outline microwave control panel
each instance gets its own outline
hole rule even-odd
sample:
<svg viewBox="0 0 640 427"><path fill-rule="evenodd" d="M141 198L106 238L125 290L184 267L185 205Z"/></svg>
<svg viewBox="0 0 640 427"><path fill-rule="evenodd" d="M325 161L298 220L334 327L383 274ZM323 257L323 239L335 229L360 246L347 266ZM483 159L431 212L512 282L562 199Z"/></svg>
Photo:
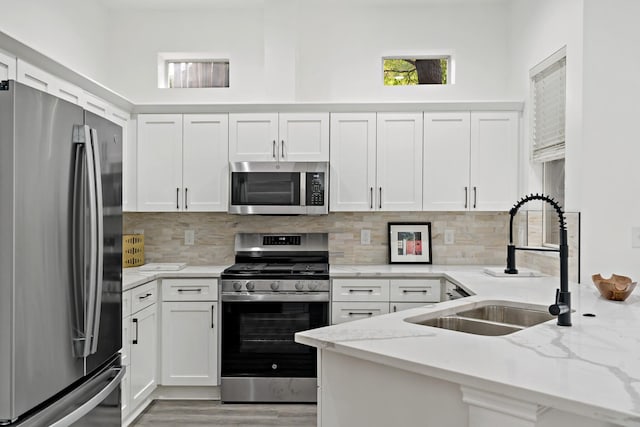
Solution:
<svg viewBox="0 0 640 427"><path fill-rule="evenodd" d="M324 194L325 196L325 176L324 172L307 172L306 175L306 206L325 206Z"/></svg>

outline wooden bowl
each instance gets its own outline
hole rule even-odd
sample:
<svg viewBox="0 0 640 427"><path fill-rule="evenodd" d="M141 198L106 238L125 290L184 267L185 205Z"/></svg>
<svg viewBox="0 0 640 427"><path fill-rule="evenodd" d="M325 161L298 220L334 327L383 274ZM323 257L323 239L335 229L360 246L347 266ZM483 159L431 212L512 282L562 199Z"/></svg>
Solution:
<svg viewBox="0 0 640 427"><path fill-rule="evenodd" d="M605 279L599 274L595 274L591 277L594 283L603 297L609 300L620 301L624 301L632 292L635 289L637 282L633 282L631 278L624 276L613 274L611 278Z"/></svg>

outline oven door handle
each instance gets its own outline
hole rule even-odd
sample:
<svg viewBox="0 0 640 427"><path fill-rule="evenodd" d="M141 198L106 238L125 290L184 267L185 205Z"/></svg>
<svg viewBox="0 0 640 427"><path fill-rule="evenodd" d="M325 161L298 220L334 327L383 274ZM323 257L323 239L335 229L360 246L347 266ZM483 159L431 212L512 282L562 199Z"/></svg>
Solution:
<svg viewBox="0 0 640 427"><path fill-rule="evenodd" d="M308 294L310 293L294 293L290 294L282 293L267 294L245 293L230 293L228 294L223 292L221 295L221 301L224 302L329 302L329 293L327 292Z"/></svg>

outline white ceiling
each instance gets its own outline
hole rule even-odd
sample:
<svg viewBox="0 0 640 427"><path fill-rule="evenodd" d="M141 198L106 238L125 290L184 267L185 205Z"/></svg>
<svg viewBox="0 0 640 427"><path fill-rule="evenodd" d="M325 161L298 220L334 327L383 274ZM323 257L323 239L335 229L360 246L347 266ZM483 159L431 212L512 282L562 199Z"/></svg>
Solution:
<svg viewBox="0 0 640 427"><path fill-rule="evenodd" d="M266 2L271 0L97 0L109 9L151 9L156 10L181 9L185 10L248 7L262 6ZM343 3L376 5L381 4L447 4L475 4L504 3L510 0L318 0L330 3ZM303 2L308 0L297 0Z"/></svg>

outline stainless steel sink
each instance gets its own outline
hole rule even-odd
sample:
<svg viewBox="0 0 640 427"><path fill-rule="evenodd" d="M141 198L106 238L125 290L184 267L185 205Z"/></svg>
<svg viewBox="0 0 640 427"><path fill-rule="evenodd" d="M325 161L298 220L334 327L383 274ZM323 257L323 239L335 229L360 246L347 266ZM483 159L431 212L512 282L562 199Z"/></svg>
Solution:
<svg viewBox="0 0 640 427"><path fill-rule="evenodd" d="M427 326L431 326L450 330L469 333L478 335L495 336L505 335L524 329L518 326L484 321L454 316L444 316L427 320L420 323L418 323Z"/></svg>
<svg viewBox="0 0 640 427"><path fill-rule="evenodd" d="M488 305L456 313L457 316L491 321L527 327L548 321L556 317L552 315L547 311L536 310L518 307L503 305Z"/></svg>
<svg viewBox="0 0 640 427"><path fill-rule="evenodd" d="M443 313L438 317L427 318L423 315L405 319L406 322L478 335L493 336L507 335L555 318L553 315L549 314L545 306L534 306L524 303L505 301L486 301L461 307L454 311L450 309Z"/></svg>

